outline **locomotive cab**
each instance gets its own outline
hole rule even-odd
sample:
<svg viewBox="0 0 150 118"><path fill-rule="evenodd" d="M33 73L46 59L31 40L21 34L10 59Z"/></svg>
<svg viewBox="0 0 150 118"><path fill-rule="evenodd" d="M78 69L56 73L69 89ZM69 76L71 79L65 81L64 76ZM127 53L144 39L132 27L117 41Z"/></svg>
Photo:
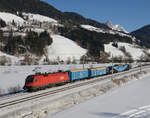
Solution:
<svg viewBox="0 0 150 118"><path fill-rule="evenodd" d="M29 89L31 88L33 84L34 77L35 76L31 75L27 77L25 83L25 87L24 85L23 89L26 89L24 90Z"/></svg>

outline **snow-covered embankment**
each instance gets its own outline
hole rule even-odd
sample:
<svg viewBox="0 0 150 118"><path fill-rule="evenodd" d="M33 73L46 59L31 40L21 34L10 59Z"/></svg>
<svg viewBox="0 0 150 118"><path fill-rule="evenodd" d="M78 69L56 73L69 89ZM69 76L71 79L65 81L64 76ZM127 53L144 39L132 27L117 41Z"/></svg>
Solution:
<svg viewBox="0 0 150 118"><path fill-rule="evenodd" d="M67 108L71 107L82 102L95 97L103 94L110 90L110 89L115 88L126 83L131 80L135 80L140 79L147 75L150 70L148 69L145 71L140 73L138 72L134 74L131 75L121 76L121 78L118 78L117 76L117 80L112 81L109 79L102 81L101 82L92 84L66 91L57 94L49 97L49 99L47 96L47 98L36 101L29 105L26 104L25 106L19 109L18 107L17 110L10 112L7 116L10 116L15 118L17 117L21 118L25 117L26 118L30 117L37 118L37 117L42 118L48 115L52 115ZM6 115L1 117L3 117L5 118Z"/></svg>

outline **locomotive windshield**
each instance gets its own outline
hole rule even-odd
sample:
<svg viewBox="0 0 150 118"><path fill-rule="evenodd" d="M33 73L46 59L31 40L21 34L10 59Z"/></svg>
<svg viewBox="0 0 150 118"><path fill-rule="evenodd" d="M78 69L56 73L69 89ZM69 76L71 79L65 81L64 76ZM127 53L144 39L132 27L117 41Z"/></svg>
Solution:
<svg viewBox="0 0 150 118"><path fill-rule="evenodd" d="M32 83L33 81L34 76L28 76L26 80L26 83Z"/></svg>

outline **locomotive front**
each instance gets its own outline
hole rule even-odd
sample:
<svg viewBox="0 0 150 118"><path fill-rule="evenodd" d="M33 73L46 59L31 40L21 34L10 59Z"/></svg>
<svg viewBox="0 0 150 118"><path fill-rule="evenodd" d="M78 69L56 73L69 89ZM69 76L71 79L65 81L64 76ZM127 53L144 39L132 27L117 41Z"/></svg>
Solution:
<svg viewBox="0 0 150 118"><path fill-rule="evenodd" d="M30 90L32 88L33 84L34 76L32 75L30 75L26 78L25 83L25 84L23 88L25 90Z"/></svg>

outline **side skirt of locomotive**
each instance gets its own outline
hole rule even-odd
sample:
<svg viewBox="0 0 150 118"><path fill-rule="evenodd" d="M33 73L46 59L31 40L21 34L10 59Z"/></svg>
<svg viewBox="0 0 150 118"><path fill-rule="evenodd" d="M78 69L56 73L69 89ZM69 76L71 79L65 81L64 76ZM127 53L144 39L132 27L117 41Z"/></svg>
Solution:
<svg viewBox="0 0 150 118"><path fill-rule="evenodd" d="M44 89L53 87L62 85L66 85L64 84L71 82L69 81L65 81L63 82L55 83L41 86L33 87L29 87L27 88L28 92L35 92L40 90L44 90Z"/></svg>

